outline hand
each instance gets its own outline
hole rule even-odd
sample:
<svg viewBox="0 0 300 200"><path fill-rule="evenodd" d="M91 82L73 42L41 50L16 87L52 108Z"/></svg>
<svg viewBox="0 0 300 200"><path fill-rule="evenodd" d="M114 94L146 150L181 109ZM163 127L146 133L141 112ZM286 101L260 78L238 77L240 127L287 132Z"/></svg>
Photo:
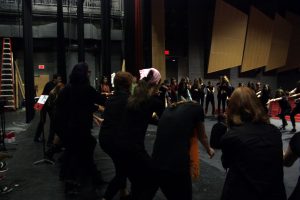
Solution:
<svg viewBox="0 0 300 200"><path fill-rule="evenodd" d="M104 120L104 119L101 118L94 114L93 116L93 120L99 127L101 125Z"/></svg>
<svg viewBox="0 0 300 200"><path fill-rule="evenodd" d="M210 160L215 154L214 148L213 150L210 146L209 149L208 148L207 152L210 157Z"/></svg>
<svg viewBox="0 0 300 200"><path fill-rule="evenodd" d="M98 111L103 112L104 112L105 108L104 106L99 105L98 107Z"/></svg>

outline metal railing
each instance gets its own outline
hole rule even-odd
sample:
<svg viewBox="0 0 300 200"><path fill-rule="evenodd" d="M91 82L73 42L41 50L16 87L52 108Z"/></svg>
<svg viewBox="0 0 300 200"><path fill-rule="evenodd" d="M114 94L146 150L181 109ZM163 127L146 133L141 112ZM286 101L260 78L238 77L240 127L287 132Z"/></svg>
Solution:
<svg viewBox="0 0 300 200"><path fill-rule="evenodd" d="M56 12L56 10L57 0L32 0L33 9L33 13L38 12ZM84 12L87 14L101 14L101 1L99 0L85 0L84 3ZM17 11L21 9L22 7L22 0L0 0L0 10L6 10ZM124 16L124 7L123 0L112 0L112 5L111 14L113 15L120 16ZM64 12L68 12L66 11L69 10L72 12L76 13L77 4L77 0L63 0L63 7L66 8L71 8L69 9L64 9Z"/></svg>

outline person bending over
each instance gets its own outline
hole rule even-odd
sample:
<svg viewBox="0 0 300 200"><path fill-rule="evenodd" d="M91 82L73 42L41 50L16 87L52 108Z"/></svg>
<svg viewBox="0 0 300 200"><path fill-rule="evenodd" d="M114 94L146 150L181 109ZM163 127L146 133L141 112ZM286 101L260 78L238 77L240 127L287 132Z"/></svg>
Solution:
<svg viewBox="0 0 300 200"><path fill-rule="evenodd" d="M199 103L193 102L180 102L165 109L165 110L159 121L155 143L154 144L152 156L153 162L157 170L156 174L157 180L157 186L161 188L162 191L169 200L176 199L192 200L192 175L190 162L192 161L190 155L192 139L195 135L196 130L196 136L202 144L211 158L214 154L214 150L209 145L205 131L204 122L204 116L203 109ZM198 148L195 149L198 153Z"/></svg>

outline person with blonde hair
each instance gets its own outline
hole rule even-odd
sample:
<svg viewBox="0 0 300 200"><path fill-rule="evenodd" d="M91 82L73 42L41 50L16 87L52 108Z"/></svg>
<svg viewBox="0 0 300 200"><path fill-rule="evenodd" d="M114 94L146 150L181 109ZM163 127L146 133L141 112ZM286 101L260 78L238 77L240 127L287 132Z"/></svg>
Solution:
<svg viewBox="0 0 300 200"><path fill-rule="evenodd" d="M269 123L269 119L254 91L247 87L238 87L233 93L230 99L227 111L227 121L229 130L222 138L221 142L222 156L222 166L228 170L222 193L221 200L259 200L263 199L282 200L286 200L286 195L283 180L283 156L281 134L277 128Z"/></svg>

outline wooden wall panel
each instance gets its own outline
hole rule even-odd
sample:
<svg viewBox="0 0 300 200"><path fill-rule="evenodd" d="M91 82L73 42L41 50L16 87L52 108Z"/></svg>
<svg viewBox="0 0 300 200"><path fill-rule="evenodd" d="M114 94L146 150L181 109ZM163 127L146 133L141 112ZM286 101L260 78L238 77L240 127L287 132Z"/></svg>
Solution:
<svg viewBox="0 0 300 200"><path fill-rule="evenodd" d="M164 51L165 49L165 23L164 0L152 0L152 52L152 66L154 67L160 71L162 78L162 82L166 77L166 69L165 62L166 64Z"/></svg>
<svg viewBox="0 0 300 200"><path fill-rule="evenodd" d="M48 81L49 83L49 75L38 75L40 76L35 76L34 79L35 86L37 86L37 96L40 96L42 93L45 86Z"/></svg>
<svg viewBox="0 0 300 200"><path fill-rule="evenodd" d="M295 14L291 13L288 12L286 16L287 21L291 23L292 25L292 32L290 40L290 44L289 47L287 60L286 67L285 67L279 70L281 71L285 71L297 68L300 68L300 16Z"/></svg>
<svg viewBox="0 0 300 200"><path fill-rule="evenodd" d="M247 15L235 8L221 0L217 0L216 4L213 29L211 48L209 60L208 73L214 72L222 70L241 65L242 61L244 45L248 19Z"/></svg>
<svg viewBox="0 0 300 200"><path fill-rule="evenodd" d="M269 55L271 46L272 34L273 24L273 20L266 16L262 12L255 8L251 7L247 33L244 54L241 72L243 72L251 70L265 66L268 64Z"/></svg>
<svg viewBox="0 0 300 200"><path fill-rule="evenodd" d="M292 30L291 24L284 19L284 18L277 14L276 15L275 20L273 26L273 31L271 47L268 64L265 70L268 71L283 67L286 65L287 58L290 41L291 33L291 28Z"/></svg>

